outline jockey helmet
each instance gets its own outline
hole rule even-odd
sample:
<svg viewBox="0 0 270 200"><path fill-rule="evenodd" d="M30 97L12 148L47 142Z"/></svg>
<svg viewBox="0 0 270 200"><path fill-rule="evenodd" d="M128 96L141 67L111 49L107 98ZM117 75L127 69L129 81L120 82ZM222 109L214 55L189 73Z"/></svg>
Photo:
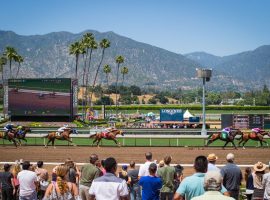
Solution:
<svg viewBox="0 0 270 200"><path fill-rule="evenodd" d="M69 125L68 124L64 124L64 127L68 127Z"/></svg>

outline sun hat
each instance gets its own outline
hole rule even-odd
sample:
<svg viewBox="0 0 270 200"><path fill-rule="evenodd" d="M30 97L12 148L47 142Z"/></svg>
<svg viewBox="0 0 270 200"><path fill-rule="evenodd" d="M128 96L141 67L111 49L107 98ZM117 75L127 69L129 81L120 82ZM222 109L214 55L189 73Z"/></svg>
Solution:
<svg viewBox="0 0 270 200"><path fill-rule="evenodd" d="M219 158L213 153L212 153L208 155L207 158L208 161L215 161Z"/></svg>
<svg viewBox="0 0 270 200"><path fill-rule="evenodd" d="M266 164L265 164L261 162L257 162L253 167L255 171L260 172L265 170L266 168Z"/></svg>

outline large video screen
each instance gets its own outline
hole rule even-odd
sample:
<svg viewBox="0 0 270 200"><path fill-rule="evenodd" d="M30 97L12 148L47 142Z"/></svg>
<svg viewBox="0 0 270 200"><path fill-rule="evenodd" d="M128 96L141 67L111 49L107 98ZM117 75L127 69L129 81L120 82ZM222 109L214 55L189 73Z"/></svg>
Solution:
<svg viewBox="0 0 270 200"><path fill-rule="evenodd" d="M53 79L8 79L8 111L11 116L68 116L72 115L73 111L73 105L72 84L72 80L68 78L57 78Z"/></svg>

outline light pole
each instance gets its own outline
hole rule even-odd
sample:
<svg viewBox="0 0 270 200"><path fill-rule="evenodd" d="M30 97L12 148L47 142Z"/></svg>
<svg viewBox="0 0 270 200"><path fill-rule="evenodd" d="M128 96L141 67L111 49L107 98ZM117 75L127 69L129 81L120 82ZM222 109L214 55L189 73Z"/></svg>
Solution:
<svg viewBox="0 0 270 200"><path fill-rule="evenodd" d="M205 117L205 83L209 81L210 81L210 79L212 75L212 69L196 69L197 73L197 77L200 78L202 78L203 82L203 94L202 101L203 111L202 109L203 115L203 123L201 133L201 135L207 135L206 125L205 120L206 122Z"/></svg>

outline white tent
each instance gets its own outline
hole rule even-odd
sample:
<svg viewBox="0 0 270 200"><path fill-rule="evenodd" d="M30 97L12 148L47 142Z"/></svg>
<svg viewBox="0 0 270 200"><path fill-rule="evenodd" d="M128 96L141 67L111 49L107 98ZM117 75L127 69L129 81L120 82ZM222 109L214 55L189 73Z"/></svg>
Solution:
<svg viewBox="0 0 270 200"><path fill-rule="evenodd" d="M189 117L195 117L188 111L190 110L186 110L184 114L184 119L189 119Z"/></svg>

